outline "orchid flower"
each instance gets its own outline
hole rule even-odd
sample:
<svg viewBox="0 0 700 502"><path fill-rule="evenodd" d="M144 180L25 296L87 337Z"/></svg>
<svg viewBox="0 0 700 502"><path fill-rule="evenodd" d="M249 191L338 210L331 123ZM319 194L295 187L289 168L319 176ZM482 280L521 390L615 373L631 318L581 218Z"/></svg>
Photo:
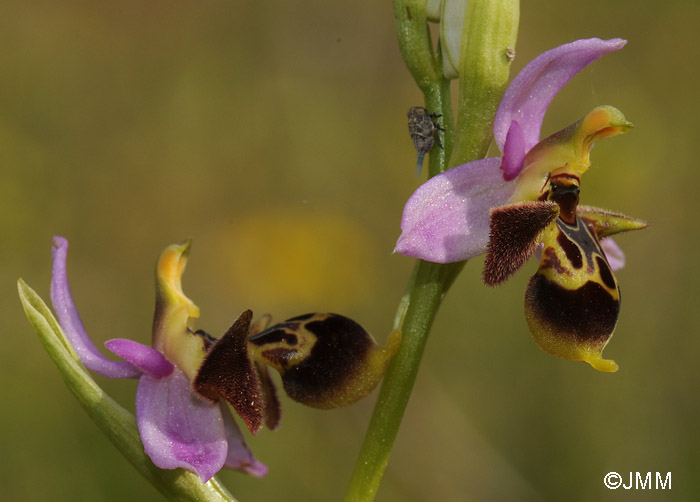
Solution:
<svg viewBox="0 0 700 502"><path fill-rule="evenodd" d="M190 242L167 247L159 258L156 269L156 306L151 347L129 339L116 339L106 342L106 347L124 361L113 361L102 355L86 333L73 301L66 274L67 240L56 236L53 242L53 269L51 297L59 322L80 360L89 369L109 378L139 378L136 396L136 419L144 450L156 466L162 469L184 468L195 473L205 482L224 466L262 477L268 469L253 457L226 403L230 403L253 434L258 433L263 423L273 430L280 424L281 406L268 367L279 371L285 390L292 399L312 407L326 409L347 406L365 397L380 381L392 356L397 353L402 334L397 329L389 335L387 347L380 347L369 333L353 320L338 314L322 313L305 314L268 327L271 318L268 314L252 324L252 312L247 309L219 340L191 326L200 309L182 292L181 279L189 252Z"/></svg>
<svg viewBox="0 0 700 502"><path fill-rule="evenodd" d="M405 205L401 225L402 232L394 248L397 253L438 263L448 263L470 259L485 252L489 238L489 212L491 208L528 200L537 200L546 190L548 177L563 169L581 174L590 166L589 151L596 140L625 132L631 125L618 110L611 107L599 107L575 124L543 140L539 140L542 121L547 108L556 94L575 74L602 55L621 49L627 42L621 39L604 40L593 38L569 43L543 53L528 64L515 78L506 91L495 116L493 134L503 156L476 160L453 168L430 179L416 190Z"/></svg>
<svg viewBox="0 0 700 502"><path fill-rule="evenodd" d="M53 237L53 270L51 288L51 299L59 322L83 364L90 370L110 378L139 378L136 396L136 419L144 449L155 465L163 469L183 468L195 473L205 482L225 466L259 477L266 473L267 468L254 458L226 404L208 402L191 389L191 383L206 354L206 341L204 337L195 335L190 326L199 315L199 308L182 292L181 277L186 265L190 244L172 245L165 249L158 261L156 271L156 309L153 326L152 348L127 338L111 340L106 343L107 348L125 360L116 362L103 356L87 335L73 301L66 273L66 263L68 243L64 237Z"/></svg>
<svg viewBox="0 0 700 502"><path fill-rule="evenodd" d="M620 111L610 106L599 106L578 121L540 141L540 130L545 111L555 95L575 74L600 56L623 47L625 40L588 39L569 43L544 53L528 64L506 90L494 119L494 138L503 156L473 161L435 176L416 190L405 206L396 252L439 263L467 260L488 250L482 278L487 285L497 285L508 279L539 249L541 253L539 270L530 280L525 296L526 320L536 343L547 352L567 359L584 361L600 371L617 372L617 363L602 358L602 352L614 332L620 310L620 289L612 271L624 265L624 254L608 236L621 232L646 228L646 222L608 211L579 205L580 177L590 166L590 151L597 140L623 133L632 126Z"/></svg>

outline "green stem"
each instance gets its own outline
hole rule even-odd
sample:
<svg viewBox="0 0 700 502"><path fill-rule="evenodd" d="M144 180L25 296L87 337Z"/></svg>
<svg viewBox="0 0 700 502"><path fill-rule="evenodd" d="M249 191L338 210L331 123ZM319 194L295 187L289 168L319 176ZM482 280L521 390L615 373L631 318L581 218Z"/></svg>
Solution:
<svg viewBox="0 0 700 502"><path fill-rule="evenodd" d="M434 319L440 304L449 286L464 263L442 265L419 260L416 265L408 291L408 302L401 302L405 310L399 317L403 340L399 351L391 361L383 382L374 411L346 497L346 502L370 501L374 499L388 461L390 453L415 381L423 351Z"/></svg>
<svg viewBox="0 0 700 502"><path fill-rule="evenodd" d="M445 170L450 154L454 136L453 119L450 96L450 82L442 76L442 63L440 51L433 51L431 38L426 15L426 8L427 0L393 0L393 7L398 39L399 48L404 56L407 67L424 96L426 108L431 112L441 115L439 122L445 130L443 134L443 149L435 146L430 153L429 162L429 176L433 176Z"/></svg>
<svg viewBox="0 0 700 502"><path fill-rule="evenodd" d="M425 95L426 108L431 111L439 111L440 117L439 122L444 130L442 133L442 142L443 148L434 146L430 154L429 165L429 178L446 171L447 163L451 156L454 142L454 123L450 93L450 81L442 76L442 72L439 72L436 80ZM437 56L437 63L438 68L442 68L441 53L438 47Z"/></svg>
<svg viewBox="0 0 700 502"><path fill-rule="evenodd" d="M19 296L27 316L39 336L42 344L58 369L65 382L94 422L117 448L147 480L169 500L184 502L236 502L235 498L214 477L204 484L196 474L181 469L165 470L157 468L144 452L134 416L109 397L95 382L80 363L74 350L50 310L36 293L20 279L18 283Z"/></svg>
<svg viewBox="0 0 700 502"><path fill-rule="evenodd" d="M407 67L422 92L427 96L440 90L435 85L441 77L441 67L433 50L426 13L427 0L393 0L393 7L399 47L403 55Z"/></svg>
<svg viewBox="0 0 700 502"><path fill-rule="evenodd" d="M452 112L450 107L449 82L442 77L440 51L433 52L425 12L426 0L393 0L393 6L400 48L410 72L425 96L426 109L442 111L445 132L444 151L433 150L430 156L430 176L435 175L451 167L484 157L490 143L493 117L508 78L509 66L506 49L514 49L519 13L518 0L469 0L460 56L460 91L456 126L452 129ZM403 335L402 345L388 367L346 495L345 502L369 502L374 500L381 481L413 387L430 330L442 300L466 262L439 264L418 260L397 313L396 323Z"/></svg>

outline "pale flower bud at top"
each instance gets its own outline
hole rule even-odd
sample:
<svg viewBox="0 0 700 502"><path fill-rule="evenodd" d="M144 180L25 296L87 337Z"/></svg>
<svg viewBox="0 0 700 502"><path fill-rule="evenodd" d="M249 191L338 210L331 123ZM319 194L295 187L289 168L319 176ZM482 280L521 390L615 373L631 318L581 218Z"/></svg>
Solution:
<svg viewBox="0 0 700 502"><path fill-rule="evenodd" d="M443 74L446 79L454 79L459 77L461 47L465 25L467 9L467 0L443 0L441 5L440 30L440 44L442 52L443 66ZM430 10L430 1L428 7Z"/></svg>

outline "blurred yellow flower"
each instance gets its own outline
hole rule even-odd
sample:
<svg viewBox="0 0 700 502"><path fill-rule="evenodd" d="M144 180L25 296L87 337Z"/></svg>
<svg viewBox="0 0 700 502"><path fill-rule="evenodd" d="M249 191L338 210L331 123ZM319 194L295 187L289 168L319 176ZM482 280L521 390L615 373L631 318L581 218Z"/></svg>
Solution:
<svg viewBox="0 0 700 502"><path fill-rule="evenodd" d="M315 311L326 305L331 309L341 310L357 304L373 287L376 274L376 249L371 235L354 220L342 214L317 213L307 209L276 207L235 220L233 228L227 231L219 250L225 255L221 261L237 288L244 288L246 299L252 304L262 304L271 310L277 310L276 305L281 304L284 309L313 307Z"/></svg>

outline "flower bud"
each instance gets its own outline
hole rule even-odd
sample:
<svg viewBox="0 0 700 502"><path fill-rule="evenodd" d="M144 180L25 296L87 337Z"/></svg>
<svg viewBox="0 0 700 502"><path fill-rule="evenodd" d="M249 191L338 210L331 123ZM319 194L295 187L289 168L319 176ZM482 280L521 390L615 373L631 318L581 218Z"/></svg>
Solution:
<svg viewBox="0 0 700 502"><path fill-rule="evenodd" d="M443 68L443 74L446 79L454 79L459 78L461 47L466 20L467 6L467 0L443 0L441 8L440 29L440 44L442 52Z"/></svg>

